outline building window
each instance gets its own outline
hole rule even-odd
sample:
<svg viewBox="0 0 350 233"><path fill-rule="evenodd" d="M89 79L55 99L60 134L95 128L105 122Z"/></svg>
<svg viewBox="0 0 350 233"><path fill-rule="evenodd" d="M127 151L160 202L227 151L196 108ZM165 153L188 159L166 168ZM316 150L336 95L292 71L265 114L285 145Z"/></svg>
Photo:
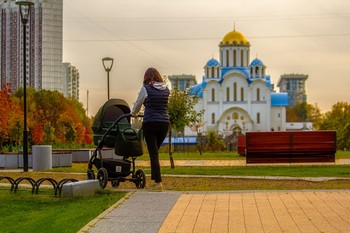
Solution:
<svg viewBox="0 0 350 233"><path fill-rule="evenodd" d="M257 96L257 101L260 101L260 88L257 88L257 94L256 92Z"/></svg>
<svg viewBox="0 0 350 233"><path fill-rule="evenodd" d="M241 91L241 101L244 101L244 88L242 86Z"/></svg>
<svg viewBox="0 0 350 233"><path fill-rule="evenodd" d="M280 112L279 114L278 112L278 118L282 117L281 116Z"/></svg>
<svg viewBox="0 0 350 233"><path fill-rule="evenodd" d="M245 51L241 50L241 57L240 62L241 60L241 66L243 67L244 66L243 62L244 52Z"/></svg>
<svg viewBox="0 0 350 233"><path fill-rule="evenodd" d="M260 113L257 113L257 124L260 124Z"/></svg>
<svg viewBox="0 0 350 233"><path fill-rule="evenodd" d="M215 124L215 113L212 113L212 124Z"/></svg>
<svg viewBox="0 0 350 233"><path fill-rule="evenodd" d="M215 102L215 90L216 89L212 88L212 102Z"/></svg>
<svg viewBox="0 0 350 233"><path fill-rule="evenodd" d="M214 72L214 67L212 67L211 70L211 77L214 78L215 77Z"/></svg>
<svg viewBox="0 0 350 233"><path fill-rule="evenodd" d="M229 101L230 101L230 89L228 86L226 89L226 100Z"/></svg>
<svg viewBox="0 0 350 233"><path fill-rule="evenodd" d="M232 100L237 101L237 84L235 81L233 89L233 93L234 97L233 96L234 99Z"/></svg>

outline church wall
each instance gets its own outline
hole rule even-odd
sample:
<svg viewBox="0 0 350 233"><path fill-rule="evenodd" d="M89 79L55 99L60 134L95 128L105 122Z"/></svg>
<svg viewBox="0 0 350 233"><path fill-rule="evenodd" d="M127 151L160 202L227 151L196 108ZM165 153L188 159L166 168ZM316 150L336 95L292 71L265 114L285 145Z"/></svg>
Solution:
<svg viewBox="0 0 350 233"><path fill-rule="evenodd" d="M285 131L286 129L285 123L286 121L285 107L272 107L271 110L271 129L269 130L278 131Z"/></svg>

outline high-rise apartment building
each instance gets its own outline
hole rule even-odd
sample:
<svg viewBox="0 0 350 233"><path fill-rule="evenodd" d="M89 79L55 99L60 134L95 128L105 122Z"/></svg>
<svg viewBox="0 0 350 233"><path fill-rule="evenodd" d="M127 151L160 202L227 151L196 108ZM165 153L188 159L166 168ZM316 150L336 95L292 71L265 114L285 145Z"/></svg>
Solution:
<svg viewBox="0 0 350 233"><path fill-rule="evenodd" d="M43 89L50 90L56 90L63 93L63 67L62 63L63 43L63 0L36 0L31 10L30 18L26 28L27 32L26 44L27 52L26 73L27 85L39 90ZM0 54L0 83L2 88L6 83L11 83L11 89L16 90L23 85L23 50L23 34L22 32L23 28L20 18L19 7L15 4L15 0L0 0L0 16L1 30L0 43L1 47Z"/></svg>
<svg viewBox="0 0 350 233"><path fill-rule="evenodd" d="M65 97L73 97L77 99L79 99L79 72L77 68L69 63L63 63L63 82L64 80L63 87L63 93Z"/></svg>
<svg viewBox="0 0 350 233"><path fill-rule="evenodd" d="M308 75L300 74L282 74L280 78L277 85L279 87L280 91L280 92L284 92L288 93L288 106L293 107L297 103L299 103L306 102L307 98L305 86L305 83L308 78Z"/></svg>
<svg viewBox="0 0 350 233"><path fill-rule="evenodd" d="M171 86L173 90L176 84L177 85L179 86L177 88L180 90L185 90L185 89L190 87L196 85L197 83L196 79L194 75L186 75L184 74L180 75L169 75L168 78L171 83Z"/></svg>

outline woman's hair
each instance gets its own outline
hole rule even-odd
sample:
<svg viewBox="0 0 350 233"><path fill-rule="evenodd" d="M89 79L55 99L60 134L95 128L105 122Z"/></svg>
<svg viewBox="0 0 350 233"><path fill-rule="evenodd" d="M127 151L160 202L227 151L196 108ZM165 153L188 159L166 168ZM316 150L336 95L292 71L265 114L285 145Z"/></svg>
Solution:
<svg viewBox="0 0 350 233"><path fill-rule="evenodd" d="M163 79L159 72L154 68L148 68L145 73L144 75L144 79L143 84L151 84L151 86L153 82L163 82Z"/></svg>

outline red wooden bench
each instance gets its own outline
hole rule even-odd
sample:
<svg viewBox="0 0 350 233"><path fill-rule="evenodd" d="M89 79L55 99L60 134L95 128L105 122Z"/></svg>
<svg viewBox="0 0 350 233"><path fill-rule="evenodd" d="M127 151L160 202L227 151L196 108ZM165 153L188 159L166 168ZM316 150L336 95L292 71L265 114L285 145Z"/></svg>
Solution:
<svg viewBox="0 0 350 233"><path fill-rule="evenodd" d="M312 162L335 162L336 144L336 131L295 131L291 132L246 132L246 163L289 163Z"/></svg>

